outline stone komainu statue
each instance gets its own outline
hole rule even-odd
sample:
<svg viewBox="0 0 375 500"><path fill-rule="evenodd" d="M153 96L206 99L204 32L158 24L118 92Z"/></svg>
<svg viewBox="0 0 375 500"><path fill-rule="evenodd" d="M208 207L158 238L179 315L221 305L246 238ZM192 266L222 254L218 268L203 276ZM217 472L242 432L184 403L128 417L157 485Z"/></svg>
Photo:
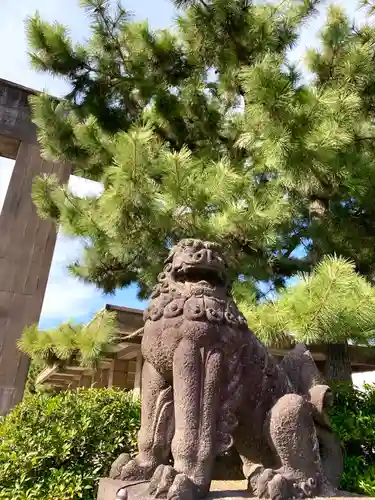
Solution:
<svg viewBox="0 0 375 500"><path fill-rule="evenodd" d="M173 499L193 499L205 496L209 491L215 457L234 445L243 461L243 472L248 481L249 493L263 498L284 499L335 495L342 471L342 459L340 446L333 433L327 414L332 401L330 389L324 383L310 353L300 344L278 364L248 327L245 319L236 306L231 296L226 264L218 246L198 240L183 240L173 248L155 287L150 305L146 310L142 349L145 362L143 367L141 427L138 440L139 452L135 459L123 464L119 458L112 468L112 476L131 481L150 480L146 497Z"/></svg>

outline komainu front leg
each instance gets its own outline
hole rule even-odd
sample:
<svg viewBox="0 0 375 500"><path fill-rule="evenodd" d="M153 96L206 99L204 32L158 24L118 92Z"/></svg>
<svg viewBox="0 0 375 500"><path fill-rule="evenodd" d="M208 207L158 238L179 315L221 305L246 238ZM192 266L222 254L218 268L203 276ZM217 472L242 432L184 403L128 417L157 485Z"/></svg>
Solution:
<svg viewBox="0 0 375 500"><path fill-rule="evenodd" d="M220 400L220 375L223 369L221 352L215 350L206 352L200 349L194 341L183 339L175 351L173 368L175 431L172 443L172 453L175 467L165 466L158 467L150 484L150 494L159 498L164 497L168 499L189 500L205 496L209 491L213 467L216 454L216 439L217 423Z"/></svg>
<svg viewBox="0 0 375 500"><path fill-rule="evenodd" d="M155 369L152 365L146 362L143 367L142 378L142 394L141 427L138 436L138 454L135 458L124 465L117 476L123 480L146 480L151 478L156 468L161 464L167 464L171 453L171 445L174 429L173 400L173 391L172 387L168 386L164 379Z"/></svg>
<svg viewBox="0 0 375 500"><path fill-rule="evenodd" d="M272 445L282 465L278 470L268 469L261 471L257 480L257 494L260 498L283 499L312 497L326 494L327 484L324 474L319 452L319 445L313 420L313 412L312 405L301 396L294 394L287 394L280 399L271 410L268 430Z"/></svg>
<svg viewBox="0 0 375 500"><path fill-rule="evenodd" d="M217 350L209 350L199 349L195 342L186 339L181 342L175 353L173 374L174 382L175 422L175 432L172 444L172 453L174 460L174 468L179 473L185 474L195 485L203 496L209 491L214 463L217 449L217 424L219 412L221 381L221 374L223 370L222 353Z"/></svg>

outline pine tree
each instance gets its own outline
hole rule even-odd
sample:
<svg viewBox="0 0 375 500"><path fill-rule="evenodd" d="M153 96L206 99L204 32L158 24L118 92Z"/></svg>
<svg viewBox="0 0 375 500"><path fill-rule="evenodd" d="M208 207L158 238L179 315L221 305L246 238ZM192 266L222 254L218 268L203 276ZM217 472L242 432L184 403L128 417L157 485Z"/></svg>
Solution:
<svg viewBox="0 0 375 500"><path fill-rule="evenodd" d="M239 297L240 306L257 336L268 345L276 347L298 342L309 344L324 344L333 345L346 343L366 345L373 339L375 322L375 288L364 278L356 272L354 264L346 259L326 256L317 265L311 273L301 275L296 283L284 290L274 299L257 304L255 300L249 302L247 293ZM333 363L328 359L326 363L326 376L328 380L350 381L351 370L350 359L347 364Z"/></svg>
<svg viewBox="0 0 375 500"><path fill-rule="evenodd" d="M286 70L282 60L272 55L244 70L243 74L246 102L245 113L246 131L238 141L251 155L260 174L267 176L267 189L274 184L281 186L292 206L291 210L309 261L313 265L319 262L324 255L336 253L354 261L356 270L374 284L375 268L374 242L375 231L373 201L375 184L374 143L374 74L373 70L375 31L371 25L353 26L339 7L330 6L326 24L320 33L321 49L307 51L306 60L313 79L307 84L300 84L296 72L292 69ZM328 354L336 359L341 357L343 365L349 366L347 343L343 340L332 347Z"/></svg>
<svg viewBox="0 0 375 500"><path fill-rule="evenodd" d="M34 117L45 157L71 164L76 174L102 182L105 190L99 198L77 198L52 177L36 180L33 196L41 216L53 219L66 233L84 238L86 248L82 259L71 266L71 273L109 292L134 282L139 283L142 297L147 297L170 246L183 237L201 237L222 243L228 255L233 279L254 291L254 285L265 280L277 289L299 271L309 272L325 255L335 253L354 262L355 269L371 282L375 275L374 174L373 126L375 78L373 69L375 30L372 26L354 27L339 8L331 7L321 34L322 48L307 53L306 60L313 79L307 82L288 60L288 52L297 41L300 28L314 13L319 1L313 0L253 3L248 0L182 0L174 2L182 12L174 31L152 31L146 23L135 23L120 5L113 11L106 0L83 0L91 23L92 36L85 46L74 45L63 26L47 24L36 15L27 24L33 67L67 79L72 91L60 101L44 94L33 98ZM304 245L305 257L295 257L295 249Z"/></svg>
<svg viewBox="0 0 375 500"><path fill-rule="evenodd" d="M360 28L352 27L341 8L331 6L328 11L327 23L320 34L322 50L310 50L307 54L307 63L313 77L311 84L300 85L295 71L285 71L282 60L272 55L244 70L246 108L245 112L246 130L239 141L251 155L259 173L268 177L268 185L280 184L294 208L294 213L313 264L324 255L336 252L355 261L357 271L371 279L375 272L374 246L375 222L373 204L375 184L374 151L374 74L373 68L375 29L368 24Z"/></svg>
<svg viewBox="0 0 375 500"><path fill-rule="evenodd" d="M33 325L25 329L21 338L18 343L19 348L32 359L33 363L40 369L46 366L52 366L55 364L62 366L73 363L86 367L95 368L107 353L111 351L111 347L118 336L116 314L112 312L104 311L99 311L87 325L75 324L70 321L64 323L53 329L47 330L39 330L37 325Z"/></svg>
<svg viewBox="0 0 375 500"><path fill-rule="evenodd" d="M53 177L38 180L33 196L42 216L53 218L69 234L82 237L88 242L83 259L71 266L72 272L84 280L95 283L107 292L135 281L139 283L142 296L147 296L170 246L182 237L200 236L224 243L230 251L234 276L240 272L250 279L264 280L272 279L280 286L286 277L306 268L306 263L290 256L298 240L290 235L291 215L282 192L278 187L262 192L259 179L254 177L247 152L237 145L242 125L241 115L236 109L244 92L239 69L272 52L283 57L295 41L299 25L314 10L315 2L298 2L278 8L270 4L258 5L239 0L191 3L183 14L175 33L150 31L146 23L134 23L120 6L112 13L108 2L101 0L85 0L83 4L91 20L92 37L85 46L74 46L62 25L45 23L36 14L27 24L32 63L36 69L62 76L71 83L71 92L61 102L44 94L33 99L35 121L39 128L39 139L47 158L72 164L76 174L104 183L104 194L98 199L79 199L57 184Z"/></svg>

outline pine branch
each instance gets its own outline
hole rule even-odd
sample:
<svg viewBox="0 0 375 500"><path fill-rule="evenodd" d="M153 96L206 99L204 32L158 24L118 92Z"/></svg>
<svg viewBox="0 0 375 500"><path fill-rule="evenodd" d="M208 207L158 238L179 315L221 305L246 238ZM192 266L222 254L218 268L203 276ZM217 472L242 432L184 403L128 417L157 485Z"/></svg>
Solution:
<svg viewBox="0 0 375 500"><path fill-rule="evenodd" d="M327 302L331 292L335 285L335 282L333 278L328 284L328 287L326 287L324 294L318 306L315 311L314 315L312 317L311 324L314 324L315 321L318 317L321 312L322 312L323 308L327 306Z"/></svg>
<svg viewBox="0 0 375 500"><path fill-rule="evenodd" d="M122 51L122 48L120 44L117 36L113 34L114 26L110 27L108 20L106 16L105 7L100 7L102 8L98 8L96 12L97 12L105 25L109 35L112 41L123 64L123 68L125 69L127 65L127 62L125 57Z"/></svg>
<svg viewBox="0 0 375 500"><path fill-rule="evenodd" d="M298 272L310 270L311 266L311 262L309 258L301 259L289 259L288 265L286 263L290 255L295 249L295 247L287 253L282 259L278 258L274 258L274 260L268 263L272 271L271 276L283 275L284 276L290 277ZM242 241L235 238L236 243L242 252L251 257L258 257L265 261L268 260L265 250L251 243Z"/></svg>
<svg viewBox="0 0 375 500"><path fill-rule="evenodd" d="M173 2L177 9L185 8L183 9L196 5L197 2L202 5L206 10L207 8L208 10L209 6L204 0L173 0Z"/></svg>
<svg viewBox="0 0 375 500"><path fill-rule="evenodd" d="M356 142L367 141L367 140L371 141L375 141L375 136L370 136L368 137L357 137L353 140Z"/></svg>
<svg viewBox="0 0 375 500"><path fill-rule="evenodd" d="M99 259L100 264L104 270L105 274L112 274L123 273L126 268L132 266L139 258L138 253L131 261L125 264L123 263L119 263L113 264L105 263ZM102 231L92 217L90 213L86 213L81 210L79 206L74 203L73 199L70 195L66 189L63 190L66 198L78 213L84 218L89 217L90 221L99 233Z"/></svg>

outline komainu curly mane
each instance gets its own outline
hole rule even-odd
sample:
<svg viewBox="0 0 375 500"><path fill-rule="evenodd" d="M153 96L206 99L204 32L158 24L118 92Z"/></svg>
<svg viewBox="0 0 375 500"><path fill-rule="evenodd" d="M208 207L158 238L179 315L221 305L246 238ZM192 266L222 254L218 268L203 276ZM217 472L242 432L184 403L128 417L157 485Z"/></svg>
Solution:
<svg viewBox="0 0 375 500"><path fill-rule="evenodd" d="M151 296L151 302L144 314L144 320L156 321L162 317L168 318L177 317L182 315L187 319L194 320L207 321L217 324L226 323L235 328L247 329L247 321L239 311L231 296L229 287L226 281L226 264L221 260L212 271L204 266L199 260L202 250L214 251L217 247L211 243L205 243L198 240L184 240L172 250L163 272L158 275L158 283L155 287Z"/></svg>

